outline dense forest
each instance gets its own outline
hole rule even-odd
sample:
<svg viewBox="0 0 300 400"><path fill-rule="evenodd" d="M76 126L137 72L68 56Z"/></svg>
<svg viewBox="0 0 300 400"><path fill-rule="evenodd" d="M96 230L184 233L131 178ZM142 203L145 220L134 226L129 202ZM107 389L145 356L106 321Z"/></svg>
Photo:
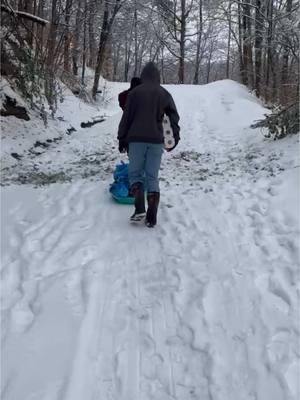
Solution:
<svg viewBox="0 0 300 400"><path fill-rule="evenodd" d="M33 105L39 104L38 99L46 98L51 110L55 112L60 95L60 81L82 97L96 99L100 76L115 81L129 81L132 76L139 75L144 63L151 60L156 62L160 70L163 83L192 84L203 84L222 79L233 79L244 84L267 104L279 106L281 110L291 110L296 113L299 91L299 41L298 2L293 0L104 0L5 0L1 2L2 33L1 38L1 73L15 84ZM87 67L93 71L92 89L86 85Z"/></svg>

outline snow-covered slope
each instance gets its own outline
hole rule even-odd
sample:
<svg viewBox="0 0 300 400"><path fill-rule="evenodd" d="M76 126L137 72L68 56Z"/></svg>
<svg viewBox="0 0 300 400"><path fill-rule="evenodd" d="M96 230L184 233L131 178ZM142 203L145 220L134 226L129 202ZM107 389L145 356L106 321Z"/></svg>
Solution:
<svg viewBox="0 0 300 400"><path fill-rule="evenodd" d="M261 400L296 400L299 396L299 183L298 137L292 137L276 142L266 141L258 130L249 130L249 125L266 111L241 85L230 81L223 81L204 86L167 86L174 98L181 116L181 141L174 152L165 154L161 174L161 201L158 226L152 230L128 225L131 206L121 206L112 202L107 189L115 162L126 157L117 155L116 132L120 116L115 95L127 85L106 83L107 101L95 111L70 97L63 114L66 124L76 125L77 131L63 137L57 144L43 150L40 156L26 154L5 172L6 183L17 181L22 173L32 176L30 182L38 183L36 176L61 174L72 182L36 188L32 185L10 185L2 189L2 400ZM80 129L79 123L98 113L111 116L89 129ZM4 139L3 150L13 145L5 143L8 131Z"/></svg>

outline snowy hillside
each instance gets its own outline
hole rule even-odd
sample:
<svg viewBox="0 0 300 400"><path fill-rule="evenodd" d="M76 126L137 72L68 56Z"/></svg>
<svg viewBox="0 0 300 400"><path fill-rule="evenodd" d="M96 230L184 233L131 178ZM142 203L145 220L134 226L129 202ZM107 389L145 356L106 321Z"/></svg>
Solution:
<svg viewBox="0 0 300 400"><path fill-rule="evenodd" d="M127 156L118 154L116 136L118 123L121 115L117 102L117 93L126 88L126 84L106 83L104 101L96 107L84 104L69 93L58 114L64 121L50 121L46 129L36 117L24 122L8 116L2 119L2 176L5 185L2 189L2 292L2 378L1 399L7 400L295 400L299 398L300 351L299 310L299 145L297 136L274 142L266 141L260 131L248 128L253 121L262 117L266 111L244 87L232 81L222 81L203 86L165 86L174 96L181 119L181 140L175 151L164 155L161 173L161 201L157 227L152 230L128 225L131 207L118 205L111 200L108 189L115 163ZM104 116L106 120L89 128L81 128L80 123L97 116ZM35 146L37 139L50 145ZM71 125L76 131L66 134ZM10 153L16 153L20 156L17 160Z"/></svg>

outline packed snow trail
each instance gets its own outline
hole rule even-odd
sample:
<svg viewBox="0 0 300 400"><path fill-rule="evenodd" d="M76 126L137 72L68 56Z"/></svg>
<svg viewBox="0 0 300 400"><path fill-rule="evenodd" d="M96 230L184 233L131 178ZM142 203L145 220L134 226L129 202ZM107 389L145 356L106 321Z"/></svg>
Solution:
<svg viewBox="0 0 300 400"><path fill-rule="evenodd" d="M10 400L296 400L299 394L299 277L297 269L299 262L299 183L297 137L290 138L280 143L265 142L257 131L249 131L247 126L265 111L240 85L225 81L202 87L171 87L181 117L182 139L174 153L165 155L161 173L161 201L158 226L154 229L128 224L131 207L114 204L108 193L108 180L97 182L81 180L37 189L29 186L13 186L2 189L2 225L7 230L2 242L2 346L2 399ZM113 118L100 127L92 128L89 139L97 146L96 130L116 132L117 119ZM108 143L114 139L107 135L104 139Z"/></svg>

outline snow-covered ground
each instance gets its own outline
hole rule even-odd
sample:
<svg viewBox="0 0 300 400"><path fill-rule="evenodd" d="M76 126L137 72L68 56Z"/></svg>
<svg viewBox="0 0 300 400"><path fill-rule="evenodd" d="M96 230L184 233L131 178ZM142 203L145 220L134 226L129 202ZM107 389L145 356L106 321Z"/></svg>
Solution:
<svg viewBox="0 0 300 400"><path fill-rule="evenodd" d="M42 149L38 155L28 151L40 137L36 126L41 123L35 119L25 122L9 117L3 118L2 168L5 186L2 190L2 329L2 400L299 400L300 352L299 300L300 296L299 264L299 139L295 136L274 142L267 141L259 131L248 129L251 123L262 116L265 110L242 86L229 80L202 86L169 86L181 116L181 140L175 151L164 155L161 173L161 204L156 229L132 226L128 222L132 207L118 205L111 200L108 189L115 163L127 157L117 154L116 133L120 115L116 95L128 85L107 83L104 102L98 108L81 103L70 94L59 110L64 121L49 124L42 137L45 141L56 129L62 140ZM88 129L80 129L80 123L98 115L109 116L105 121ZM48 176L61 183L42 186ZM20 147L22 158L17 160L10 156ZM77 131L67 135L64 130L71 124ZM10 184L23 180L28 185Z"/></svg>

